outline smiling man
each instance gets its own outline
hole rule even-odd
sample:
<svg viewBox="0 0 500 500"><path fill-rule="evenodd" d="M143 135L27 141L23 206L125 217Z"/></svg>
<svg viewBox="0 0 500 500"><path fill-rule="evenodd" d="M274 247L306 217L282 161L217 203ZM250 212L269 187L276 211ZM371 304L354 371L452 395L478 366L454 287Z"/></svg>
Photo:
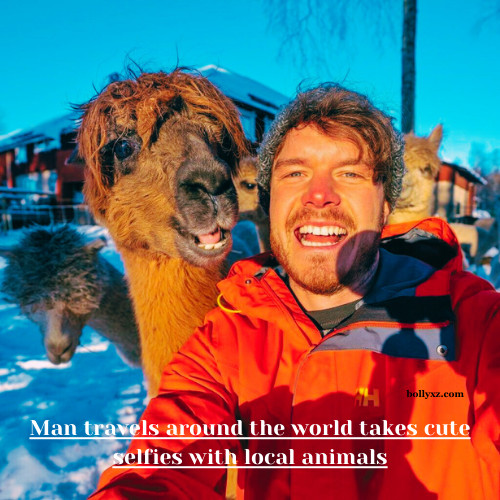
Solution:
<svg viewBox="0 0 500 500"><path fill-rule="evenodd" d="M378 261L378 241L389 212L389 205L384 196L383 183L377 179L372 165L373 161L354 139L342 138L342 129L329 135L314 124L308 124L291 130L286 136L274 163L271 184L271 203L270 210L272 251L290 277L290 286L301 304L308 310L331 307L363 296L375 274Z"/></svg>
<svg viewBox="0 0 500 500"><path fill-rule="evenodd" d="M404 172L401 137L393 129L390 118L372 105L364 96L335 85L326 84L301 94L279 114L261 149L259 182L262 205L270 214L272 254L264 254L235 264L226 279L220 283L219 307L212 311L164 372L159 396L150 402L142 419L158 426L158 437L166 437L171 424L242 424L249 441L226 437L203 440L194 435L178 439L136 438L129 447L131 468L106 470L95 498L223 498L226 484L224 467L193 467L190 453L200 453L206 457L231 449L238 463L237 498L460 499L489 499L498 495L499 438L500 297L488 283L462 270L460 246L446 223L435 218L391 227L384 224L400 192ZM296 439L294 428L307 428L312 423L326 430L323 439ZM148 449L160 456L177 458L164 466L140 463L138 457ZM436 441L434 429L461 429L462 435ZM336 425L351 429L341 441L327 431ZM282 424L287 440L274 439L271 430Z"/></svg>

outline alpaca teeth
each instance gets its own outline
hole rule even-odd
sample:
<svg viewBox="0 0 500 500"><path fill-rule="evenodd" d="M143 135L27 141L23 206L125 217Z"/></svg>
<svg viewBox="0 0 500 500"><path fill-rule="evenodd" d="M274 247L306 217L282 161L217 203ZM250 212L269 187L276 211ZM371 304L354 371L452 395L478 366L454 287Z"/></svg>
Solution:
<svg viewBox="0 0 500 500"><path fill-rule="evenodd" d="M214 244L200 244L199 246L204 249L207 250L212 250L214 248Z"/></svg>
<svg viewBox="0 0 500 500"><path fill-rule="evenodd" d="M226 239L222 240L217 243L213 244L207 244L199 243L197 246L202 249L207 250L211 250L220 248L225 245L226 241Z"/></svg>

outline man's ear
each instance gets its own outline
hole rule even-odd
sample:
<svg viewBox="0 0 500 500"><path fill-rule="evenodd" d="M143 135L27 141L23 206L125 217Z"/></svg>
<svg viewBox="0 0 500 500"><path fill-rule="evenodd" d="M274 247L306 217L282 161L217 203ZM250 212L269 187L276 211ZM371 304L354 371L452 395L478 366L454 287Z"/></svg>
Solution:
<svg viewBox="0 0 500 500"><path fill-rule="evenodd" d="M386 225L388 220L389 214L390 216L391 208L389 202L386 200L384 200L383 209L384 226L385 225Z"/></svg>

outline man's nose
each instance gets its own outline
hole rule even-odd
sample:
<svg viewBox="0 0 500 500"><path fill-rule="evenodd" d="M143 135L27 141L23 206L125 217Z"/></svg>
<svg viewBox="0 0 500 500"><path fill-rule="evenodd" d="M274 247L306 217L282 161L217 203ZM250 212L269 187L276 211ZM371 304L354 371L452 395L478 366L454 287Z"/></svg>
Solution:
<svg viewBox="0 0 500 500"><path fill-rule="evenodd" d="M339 205L341 200L338 192L330 175L314 175L309 182L306 190L303 195L302 200L303 205L312 205L319 208L322 208L330 204Z"/></svg>

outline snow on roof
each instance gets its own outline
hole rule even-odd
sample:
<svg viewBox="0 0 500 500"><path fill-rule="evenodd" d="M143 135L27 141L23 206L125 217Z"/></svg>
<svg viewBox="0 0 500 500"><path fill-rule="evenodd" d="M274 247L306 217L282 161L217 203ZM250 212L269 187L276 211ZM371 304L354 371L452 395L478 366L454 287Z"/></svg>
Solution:
<svg viewBox="0 0 500 500"><path fill-rule="evenodd" d="M215 85L226 95L232 99L275 115L281 106L288 103L290 99L286 96L252 79L232 72L226 69L213 65L208 65L197 69L198 71Z"/></svg>
<svg viewBox="0 0 500 500"><path fill-rule="evenodd" d="M61 134L69 133L75 130L77 126L76 122L79 117L79 113L75 111L42 123L32 128L19 130L6 135L0 138L0 153L30 144L35 144L46 143L50 149L60 148L60 138Z"/></svg>
<svg viewBox="0 0 500 500"><path fill-rule="evenodd" d="M485 179L471 168L463 165L459 165L444 161L442 163L456 170L466 179L475 183L480 184L487 185L487 180Z"/></svg>

